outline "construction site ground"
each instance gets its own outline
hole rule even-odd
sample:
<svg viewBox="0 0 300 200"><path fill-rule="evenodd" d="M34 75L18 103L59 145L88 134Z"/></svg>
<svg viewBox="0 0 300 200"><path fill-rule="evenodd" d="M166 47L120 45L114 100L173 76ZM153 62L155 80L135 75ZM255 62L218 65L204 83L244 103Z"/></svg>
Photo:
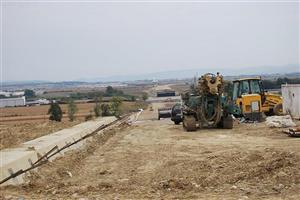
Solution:
<svg viewBox="0 0 300 200"><path fill-rule="evenodd" d="M235 123L233 130L219 129L202 129L195 132L185 132L181 125L174 125L169 119L157 120L157 111L146 110L141 114L136 122L131 125L125 125L106 132L104 136L97 136L83 149L72 151L54 161L46 164L28 176L28 183L20 186L7 186L1 188L1 197L5 199L16 199L20 197L27 199L140 199L300 199L300 138L291 138L282 133L280 128L267 128L264 123L249 124L245 123L241 124ZM160 106L153 105L154 109Z"/></svg>

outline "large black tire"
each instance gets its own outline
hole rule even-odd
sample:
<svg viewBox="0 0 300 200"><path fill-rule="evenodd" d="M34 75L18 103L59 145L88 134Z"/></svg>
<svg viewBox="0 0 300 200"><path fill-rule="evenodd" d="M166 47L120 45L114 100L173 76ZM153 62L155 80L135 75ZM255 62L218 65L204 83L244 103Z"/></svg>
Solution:
<svg viewBox="0 0 300 200"><path fill-rule="evenodd" d="M180 124L180 121L175 120L174 123L176 125Z"/></svg>
<svg viewBox="0 0 300 200"><path fill-rule="evenodd" d="M233 119L231 115L228 116L224 118L223 119L223 124L222 122L223 126L221 126L225 129L232 129L233 127Z"/></svg>
<svg viewBox="0 0 300 200"><path fill-rule="evenodd" d="M275 115L283 115L283 107L281 103L277 104L276 104L273 109L274 116Z"/></svg>
<svg viewBox="0 0 300 200"><path fill-rule="evenodd" d="M223 128L223 116L218 124L217 122L217 128Z"/></svg>
<svg viewBox="0 0 300 200"><path fill-rule="evenodd" d="M196 120L194 116L184 116L183 123L183 127L184 127L186 131L196 131L197 127L196 126Z"/></svg>

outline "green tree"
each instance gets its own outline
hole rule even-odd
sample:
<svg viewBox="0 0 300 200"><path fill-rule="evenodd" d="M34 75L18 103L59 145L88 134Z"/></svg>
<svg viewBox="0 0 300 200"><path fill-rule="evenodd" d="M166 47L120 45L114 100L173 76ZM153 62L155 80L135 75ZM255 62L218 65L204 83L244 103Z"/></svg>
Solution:
<svg viewBox="0 0 300 200"><path fill-rule="evenodd" d="M111 109L112 115L116 116L120 116L121 112L120 111L120 107L122 103L122 101L120 97L113 97L111 101L110 107Z"/></svg>
<svg viewBox="0 0 300 200"><path fill-rule="evenodd" d="M136 101L136 97L132 95L131 98L130 96L131 101Z"/></svg>
<svg viewBox="0 0 300 200"><path fill-rule="evenodd" d="M24 94L25 97L27 98L31 98L36 97L35 92L34 91L29 89L25 89Z"/></svg>
<svg viewBox="0 0 300 200"><path fill-rule="evenodd" d="M142 98L145 102L148 98L148 94L147 93L144 93L142 94Z"/></svg>
<svg viewBox="0 0 300 200"><path fill-rule="evenodd" d="M98 98L97 97L95 101L96 103L94 109L95 116L97 117L101 116L101 105L100 104L101 100Z"/></svg>
<svg viewBox="0 0 300 200"><path fill-rule="evenodd" d="M48 111L48 115L49 113L50 115L49 119L53 121L58 121L60 122L62 118L62 111L58 103L56 102L52 102Z"/></svg>
<svg viewBox="0 0 300 200"><path fill-rule="evenodd" d="M101 108L102 114L101 112L102 116L110 116L111 115L110 110L110 106L107 104L101 104Z"/></svg>
<svg viewBox="0 0 300 200"><path fill-rule="evenodd" d="M113 88L112 86L108 86L106 89L104 96L110 96L108 97L115 96L124 96L124 94L122 90L118 90Z"/></svg>
<svg viewBox="0 0 300 200"><path fill-rule="evenodd" d="M108 86L106 89L106 92L104 92L108 95L112 95L115 91L112 86Z"/></svg>
<svg viewBox="0 0 300 200"><path fill-rule="evenodd" d="M70 121L74 121L75 117L75 114L78 110L77 106L75 105L77 104L75 104L73 99L71 99L70 101L69 99L68 110L68 116Z"/></svg>
<svg viewBox="0 0 300 200"><path fill-rule="evenodd" d="M5 97L7 96L1 94L0 97L1 98L7 98L9 97Z"/></svg>

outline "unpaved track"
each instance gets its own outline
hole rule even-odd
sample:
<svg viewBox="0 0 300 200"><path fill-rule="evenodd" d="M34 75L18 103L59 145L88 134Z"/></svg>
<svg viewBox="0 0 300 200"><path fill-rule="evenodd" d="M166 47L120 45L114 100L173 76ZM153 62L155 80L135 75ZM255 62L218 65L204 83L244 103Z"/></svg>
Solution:
<svg viewBox="0 0 300 200"><path fill-rule="evenodd" d="M2 188L2 196L24 197L30 199L77 199L81 198L94 199L177 199L300 199L300 139L290 138L281 133L279 129L269 129L263 124L236 124L233 130L209 129L200 130L196 132L184 132L181 125L177 126L173 124L168 120L153 120L150 111L145 111L141 117L142 121L138 121L130 127L122 127L118 130L110 131L104 138L98 138L86 149L79 152L74 152L42 167L37 174L32 175L30 184L23 186Z"/></svg>

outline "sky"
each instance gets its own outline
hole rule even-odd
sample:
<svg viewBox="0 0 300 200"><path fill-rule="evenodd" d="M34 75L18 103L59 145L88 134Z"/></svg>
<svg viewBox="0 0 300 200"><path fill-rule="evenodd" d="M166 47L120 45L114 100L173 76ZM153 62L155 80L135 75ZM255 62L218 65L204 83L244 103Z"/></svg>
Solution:
<svg viewBox="0 0 300 200"><path fill-rule="evenodd" d="M56 1L26 2L12 0L2 2L2 42L1 46L2 54L2 81L44 80L53 81L68 81L110 76L131 75L178 70L199 69L203 68L213 70L217 68L223 71L230 70L241 74L244 69L254 67L259 70L259 66L283 66L291 64L299 65L299 2L248 2L244 1L236 2L231 1L210 3L204 2L174 2L160 1L139 3L130 1L109 3L105 2L60 2ZM264 72L277 73L270 68L261 67ZM295 70L300 70L297 66Z"/></svg>

